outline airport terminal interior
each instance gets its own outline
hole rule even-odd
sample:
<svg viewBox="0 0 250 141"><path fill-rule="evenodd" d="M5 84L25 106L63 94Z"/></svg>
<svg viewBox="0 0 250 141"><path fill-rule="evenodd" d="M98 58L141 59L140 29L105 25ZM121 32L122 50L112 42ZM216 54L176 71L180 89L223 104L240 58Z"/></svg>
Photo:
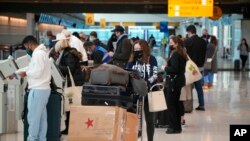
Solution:
<svg viewBox="0 0 250 141"><path fill-rule="evenodd" d="M205 110L195 110L199 102L196 89L192 87L192 110L184 114L185 123L182 123L182 132L179 134L166 134L167 126L157 126L157 119L155 119L155 124L154 141L229 141L230 139L232 125L246 125L250 126L250 82L250 61L249 56L244 68L242 66L242 55L239 48L243 38L249 45L250 41L250 0L137 0L21 0L0 0L0 91L0 141L26 141L24 138L24 125L21 117L24 109L24 98L27 79L18 79L10 80L6 77L15 72L17 68L26 67L30 59L26 54L22 41L26 35L33 35L42 44L46 46L50 46L50 40L48 37L48 30L56 37L65 29L71 33L80 33L85 40L90 40L90 36L93 31L98 35L98 39L102 44L107 45L112 35L112 31L117 25L121 25L130 39L141 39L146 41L151 44L150 38L153 36L155 42L151 49L151 53L156 59L158 63L158 71L162 72L170 53L169 44L169 38L173 35L180 35L184 38L188 37L186 29L189 25L194 25L197 31L197 35L201 37L206 30L209 35L215 36L217 40L216 52L214 53L217 63L216 65L218 69L214 74L213 81L210 86L203 85ZM57 86L63 88L65 79L61 74L54 62L51 60L52 76ZM147 139L145 118L142 118L142 136L139 136L138 141L151 141ZM50 141L67 141L70 135L61 134L59 140L47 140ZM212 16L207 16L208 11L204 11L204 7L212 8ZM249 55L250 49L248 49L246 57ZM172 13L171 5L175 7ZM93 62L89 61L88 66Z"/></svg>

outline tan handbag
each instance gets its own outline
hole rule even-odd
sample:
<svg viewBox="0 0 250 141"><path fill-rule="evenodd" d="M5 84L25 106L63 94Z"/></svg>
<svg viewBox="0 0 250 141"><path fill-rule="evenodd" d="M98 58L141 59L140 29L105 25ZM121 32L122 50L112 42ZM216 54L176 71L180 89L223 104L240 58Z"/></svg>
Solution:
<svg viewBox="0 0 250 141"><path fill-rule="evenodd" d="M75 86L75 83L71 72L69 68L68 66L69 75L72 86L70 87L67 86L67 76L66 79L64 91L65 103L65 111L69 111L70 110L70 106L73 105L81 105L81 100L82 86Z"/></svg>
<svg viewBox="0 0 250 141"><path fill-rule="evenodd" d="M150 89L150 92L148 93L148 97L149 111L151 112L155 112L162 111L167 109L167 106L165 96L163 90L164 87L163 84L157 84L153 85ZM162 88L160 90L156 91L152 91L153 88L157 86L162 86Z"/></svg>
<svg viewBox="0 0 250 141"><path fill-rule="evenodd" d="M201 79L202 77L201 73L200 73L199 69L195 63L191 60L189 56L188 57L188 61L186 62L185 75L186 81L186 85L189 85Z"/></svg>

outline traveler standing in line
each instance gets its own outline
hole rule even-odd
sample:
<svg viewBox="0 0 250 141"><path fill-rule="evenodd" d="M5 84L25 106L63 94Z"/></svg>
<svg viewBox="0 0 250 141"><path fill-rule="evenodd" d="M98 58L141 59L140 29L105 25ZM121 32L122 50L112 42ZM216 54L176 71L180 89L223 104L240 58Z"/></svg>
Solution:
<svg viewBox="0 0 250 141"><path fill-rule="evenodd" d="M109 56L113 57L113 64L122 68L125 68L127 64L131 54L132 46L127 34L125 34L125 31L123 27L119 25L118 25L111 31L114 32L116 34L117 38L117 40L115 52L109 52Z"/></svg>
<svg viewBox="0 0 250 141"><path fill-rule="evenodd" d="M207 89L212 87L213 85L214 73L218 72L217 71L217 46L218 42L215 36L210 36L209 43L207 46L206 56L206 60L205 64L207 63L211 64L211 68L209 69L204 68L204 84L203 88ZM207 65L203 65L205 66Z"/></svg>
<svg viewBox="0 0 250 141"><path fill-rule="evenodd" d="M48 127L47 122L47 110L46 108L50 94L51 90L50 86L51 74L51 69L46 47L42 44L38 45L37 39L33 36L30 35L25 37L22 43L26 49L27 53L31 56L31 60L29 64L26 68L18 70L16 73L19 77L23 78L23 77L27 76L29 93L28 98L28 113L27 118L29 126L28 131L28 136L27 140L30 141L46 141L47 127ZM8 78L13 79L13 75Z"/></svg>
<svg viewBox="0 0 250 141"><path fill-rule="evenodd" d="M247 45L247 41L244 37L241 41L241 42L238 47L237 49L240 51L240 56L242 63L242 71L245 71L245 65L248 58L248 54L250 50L248 44Z"/></svg>
<svg viewBox="0 0 250 141"><path fill-rule="evenodd" d="M150 48L148 44L145 40L140 40L134 44L133 51L133 55L127 66L128 69L130 69L138 71L142 79L143 78L147 83L148 89L156 83L157 77L157 72L158 70L157 65L157 61L155 57L151 55L150 54ZM147 133L148 141L153 141L154 133L154 114L153 112L149 112L149 109L147 96L145 97L144 106L145 117L147 128Z"/></svg>
<svg viewBox="0 0 250 141"><path fill-rule="evenodd" d="M208 30L207 29L203 29L202 31L202 35L201 38L204 39L207 44L209 43L209 38L210 40L211 35L208 34Z"/></svg>
<svg viewBox="0 0 250 141"><path fill-rule="evenodd" d="M184 43L184 47L186 47L187 53L189 56L194 62L198 67L202 75L204 69L203 65L204 67L206 52L206 47L207 45L205 41L201 38L196 35L196 27L193 25L189 25L186 29L188 37L185 41ZM199 106L196 109L196 110L205 111L204 95L202 87L202 77L201 79L195 82L194 81L194 85L198 95Z"/></svg>
<svg viewBox="0 0 250 141"><path fill-rule="evenodd" d="M60 32L66 37L64 38L69 38L69 41L70 47L74 48L79 52L82 54L82 62L80 62L84 65L87 65L87 62L88 60L86 51L83 45L83 42L75 36L74 35L73 36L71 32L65 29Z"/></svg>
<svg viewBox="0 0 250 141"><path fill-rule="evenodd" d="M53 41L54 39L55 41L56 36L54 35L53 34L51 30L48 30L46 33L48 40L48 44L47 48L48 46L50 50L55 44Z"/></svg>
<svg viewBox="0 0 250 141"><path fill-rule="evenodd" d="M106 44L105 44L98 39L97 32L96 31L92 31L90 34L89 40L95 44L95 45L100 46L107 50L108 49Z"/></svg>
<svg viewBox="0 0 250 141"><path fill-rule="evenodd" d="M82 86L84 83L84 78L83 74L81 70L80 62L82 58L81 53L79 52L74 48L72 48L70 47L68 39L61 39L63 40L59 40L55 45L55 51L60 53L59 57L56 61L56 64L64 77L68 76L67 77L67 82L68 82L67 86L69 87L72 85L70 80L68 68L69 68L73 77L76 86ZM66 129L60 133L64 134L68 134L69 122L70 112L68 111L66 111L66 119L65 121Z"/></svg>
<svg viewBox="0 0 250 141"><path fill-rule="evenodd" d="M181 122L181 106L180 99L181 89L185 84L185 77L184 72L185 74L186 61L188 60L187 55L184 49L182 41L179 37L175 36L172 36L169 41L169 47L171 51L171 53L167 63L167 66L165 67L166 77L166 88L168 89L164 89L164 92L166 97L167 105L169 113L169 127L166 132L168 134L182 133Z"/></svg>
<svg viewBox="0 0 250 141"><path fill-rule="evenodd" d="M93 42L88 41L84 43L84 46L87 50L88 55L90 55L90 60L93 60L94 61L94 65L99 64L105 63L109 63L112 59L109 55L107 50L104 48L100 46L95 45Z"/></svg>

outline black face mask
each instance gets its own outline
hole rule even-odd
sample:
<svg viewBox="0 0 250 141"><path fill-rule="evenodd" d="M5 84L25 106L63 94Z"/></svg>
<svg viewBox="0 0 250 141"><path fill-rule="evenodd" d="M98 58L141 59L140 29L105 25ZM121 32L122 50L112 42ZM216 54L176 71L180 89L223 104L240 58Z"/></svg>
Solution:
<svg viewBox="0 0 250 141"><path fill-rule="evenodd" d="M172 50L174 49L174 46L173 45L169 45L169 49Z"/></svg>
<svg viewBox="0 0 250 141"><path fill-rule="evenodd" d="M134 55L135 59L138 59L142 58L143 54L143 51L134 51Z"/></svg>

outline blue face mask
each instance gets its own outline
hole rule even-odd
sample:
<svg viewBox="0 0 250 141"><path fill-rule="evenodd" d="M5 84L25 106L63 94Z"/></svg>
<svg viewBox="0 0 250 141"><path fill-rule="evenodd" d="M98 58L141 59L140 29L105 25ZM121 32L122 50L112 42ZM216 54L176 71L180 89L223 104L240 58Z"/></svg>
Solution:
<svg viewBox="0 0 250 141"><path fill-rule="evenodd" d="M27 54L31 57L32 57L32 55L33 51L29 49L26 49Z"/></svg>

